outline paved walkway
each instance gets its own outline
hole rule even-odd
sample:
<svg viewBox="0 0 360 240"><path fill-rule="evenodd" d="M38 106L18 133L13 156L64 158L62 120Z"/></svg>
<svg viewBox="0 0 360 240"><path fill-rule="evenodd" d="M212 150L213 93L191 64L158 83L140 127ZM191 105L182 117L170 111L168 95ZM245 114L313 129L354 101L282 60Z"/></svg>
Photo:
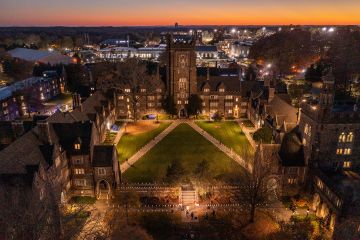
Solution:
<svg viewBox="0 0 360 240"><path fill-rule="evenodd" d="M257 145L253 139L251 135L251 133L255 132L255 128L254 130L248 130L250 129L246 127L242 124L242 120L236 120L239 125L241 129L244 133L252 147L255 149L257 148Z"/></svg>
<svg viewBox="0 0 360 240"><path fill-rule="evenodd" d="M134 164L150 150L156 145L166 136L181 123L184 121L179 120L177 121L175 121L163 131L147 144L144 146L130 158L125 162L120 165L120 167L121 173L125 172L128 169Z"/></svg>
<svg viewBox="0 0 360 240"><path fill-rule="evenodd" d="M246 163L244 159L231 149L226 146L223 144L218 140L201 128L193 121L189 121L185 122L187 123L195 130L199 133L206 139L209 141L228 156L238 163L243 167L249 171L251 172L252 170L252 165L248 163Z"/></svg>

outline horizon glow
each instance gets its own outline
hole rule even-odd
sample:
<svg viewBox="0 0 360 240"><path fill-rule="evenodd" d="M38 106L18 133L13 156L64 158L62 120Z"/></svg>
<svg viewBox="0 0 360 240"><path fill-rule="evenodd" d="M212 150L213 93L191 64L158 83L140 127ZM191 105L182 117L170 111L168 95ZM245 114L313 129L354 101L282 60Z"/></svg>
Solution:
<svg viewBox="0 0 360 240"><path fill-rule="evenodd" d="M287 25L291 24L308 25L360 25L360 0L345 0L341 1L335 0L258 0L181 0L135 0L131 1L121 0L60 0L0 0L0 26L148 26L173 25L176 21L181 25Z"/></svg>

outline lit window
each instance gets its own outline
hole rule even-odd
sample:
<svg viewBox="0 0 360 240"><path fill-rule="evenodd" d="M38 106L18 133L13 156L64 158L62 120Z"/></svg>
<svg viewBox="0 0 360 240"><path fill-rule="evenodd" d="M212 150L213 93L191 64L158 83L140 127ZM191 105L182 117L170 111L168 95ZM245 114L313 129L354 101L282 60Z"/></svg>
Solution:
<svg viewBox="0 0 360 240"><path fill-rule="evenodd" d="M119 100L123 100L124 98L124 96L119 96Z"/></svg>
<svg viewBox="0 0 360 240"><path fill-rule="evenodd" d="M295 184L296 183L296 179L294 178L289 178L288 180L288 184Z"/></svg>
<svg viewBox="0 0 360 240"><path fill-rule="evenodd" d="M318 180L317 182L317 186L321 189L323 189L323 184L321 180Z"/></svg>
<svg viewBox="0 0 360 240"><path fill-rule="evenodd" d="M182 103L179 99L177 102L178 106L179 105Z"/></svg>
<svg viewBox="0 0 360 240"><path fill-rule="evenodd" d="M86 186L86 180L84 179L75 179L74 182L75 186Z"/></svg>
<svg viewBox="0 0 360 240"><path fill-rule="evenodd" d="M343 149L339 148L338 150L337 148L336 154L341 155L343 154Z"/></svg>
<svg viewBox="0 0 360 240"><path fill-rule="evenodd" d="M307 124L305 124L304 133L310 136L311 136L311 126L310 126Z"/></svg>
<svg viewBox="0 0 360 240"><path fill-rule="evenodd" d="M229 100L233 99L233 96L231 95L226 95L225 99Z"/></svg>
<svg viewBox="0 0 360 240"><path fill-rule="evenodd" d="M347 141L348 142L352 142L353 140L353 134L351 131L347 136L346 142Z"/></svg>
<svg viewBox="0 0 360 240"><path fill-rule="evenodd" d="M204 92L209 92L211 90L207 88L206 89L205 87Z"/></svg>
<svg viewBox="0 0 360 240"><path fill-rule="evenodd" d="M339 142L345 142L346 138L346 136L344 132L340 134L339 137Z"/></svg>
<svg viewBox="0 0 360 240"><path fill-rule="evenodd" d="M343 168L350 168L351 166L351 161L344 161L343 164Z"/></svg>
<svg viewBox="0 0 360 240"><path fill-rule="evenodd" d="M225 89L221 88L220 87L219 92L225 92Z"/></svg>
<svg viewBox="0 0 360 240"><path fill-rule="evenodd" d="M130 93L131 91L131 90L127 88L126 90L125 88L125 92Z"/></svg>
<svg viewBox="0 0 360 240"><path fill-rule="evenodd" d="M180 78L179 81L179 91L186 91L187 87L186 88L187 83L187 79L185 78Z"/></svg>
<svg viewBox="0 0 360 240"><path fill-rule="evenodd" d="M188 104L188 100L185 100L185 104Z"/></svg>
<svg viewBox="0 0 360 240"><path fill-rule="evenodd" d="M232 114L233 110L232 112L232 109L229 109L228 112L230 114Z"/></svg>
<svg viewBox="0 0 360 240"><path fill-rule="evenodd" d="M147 92L146 91L146 89L141 89L140 91L143 93Z"/></svg>
<svg viewBox="0 0 360 240"><path fill-rule="evenodd" d="M239 98L236 98L235 101L238 102L239 100Z"/></svg>
<svg viewBox="0 0 360 240"><path fill-rule="evenodd" d="M345 149L344 150L344 154L346 155L350 155L351 153L351 148L347 148Z"/></svg>
<svg viewBox="0 0 360 240"><path fill-rule="evenodd" d="M148 100L152 101L155 100L155 96L148 96Z"/></svg>
<svg viewBox="0 0 360 240"><path fill-rule="evenodd" d="M77 168L75 169L74 170L74 174L79 175L85 174L85 170L82 168Z"/></svg>
<svg viewBox="0 0 360 240"><path fill-rule="evenodd" d="M78 143L77 142L74 146L75 149L78 150L80 149L80 144Z"/></svg>
<svg viewBox="0 0 360 240"><path fill-rule="evenodd" d="M104 168L99 168L98 171L98 175L105 175L106 173L106 169Z"/></svg>
<svg viewBox="0 0 360 240"><path fill-rule="evenodd" d="M307 143L305 138L303 138L303 144L305 147Z"/></svg>

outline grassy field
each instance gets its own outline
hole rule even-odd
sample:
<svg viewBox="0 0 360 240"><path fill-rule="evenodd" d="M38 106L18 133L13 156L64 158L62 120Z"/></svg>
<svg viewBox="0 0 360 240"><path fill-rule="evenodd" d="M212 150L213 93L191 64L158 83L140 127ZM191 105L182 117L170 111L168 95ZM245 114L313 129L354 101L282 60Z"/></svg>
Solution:
<svg viewBox="0 0 360 240"><path fill-rule="evenodd" d="M197 121L196 124L211 135L220 141L226 146L233 149L237 153L241 156L245 158L253 155L254 151L240 127L237 122L233 121L212 122L204 121Z"/></svg>
<svg viewBox="0 0 360 240"><path fill-rule="evenodd" d="M243 170L236 162L229 158L194 130L188 124L181 124L176 128L144 156L131 168L126 171L123 176L125 181L130 182L157 182L166 181L165 178L168 166L175 161L181 162L181 164L185 172L183 175L189 177L194 176L194 171L200 162L204 160L208 161L208 178L213 179L226 180L230 178L237 177Z"/></svg>
<svg viewBox="0 0 360 240"><path fill-rule="evenodd" d="M158 124L154 128L148 131L142 132L131 132L123 135L117 145L117 149L119 157L120 162L124 162L127 158L129 158L140 149L149 142L156 136L159 134L171 124L170 122L163 122L159 123L149 122L152 124Z"/></svg>

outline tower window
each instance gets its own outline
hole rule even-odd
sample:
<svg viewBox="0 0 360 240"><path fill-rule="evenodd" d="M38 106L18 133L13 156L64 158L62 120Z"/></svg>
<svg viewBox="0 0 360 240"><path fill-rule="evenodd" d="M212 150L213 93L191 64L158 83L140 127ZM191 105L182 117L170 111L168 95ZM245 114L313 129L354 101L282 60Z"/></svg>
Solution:
<svg viewBox="0 0 360 240"><path fill-rule="evenodd" d="M77 144L74 144L74 148L77 150L81 149L80 148L80 144L79 143L75 143Z"/></svg>
<svg viewBox="0 0 360 240"><path fill-rule="evenodd" d="M351 161L344 161L343 166L343 168L350 168L351 166Z"/></svg>
<svg viewBox="0 0 360 240"><path fill-rule="evenodd" d="M186 88L187 79L185 78L180 78L179 81L179 91L186 91L187 87Z"/></svg>
<svg viewBox="0 0 360 240"><path fill-rule="evenodd" d="M345 149L344 150L344 154L346 155L350 155L351 153L351 148L347 148Z"/></svg>
<svg viewBox="0 0 360 240"><path fill-rule="evenodd" d="M343 154L343 149L342 148L338 148L336 152L336 154L341 155Z"/></svg>
<svg viewBox="0 0 360 240"><path fill-rule="evenodd" d="M347 136L346 142L347 141L348 142L352 142L353 140L353 134L351 131Z"/></svg>
<svg viewBox="0 0 360 240"><path fill-rule="evenodd" d="M346 140L346 136L344 132L342 132L339 136L339 142L345 142Z"/></svg>

